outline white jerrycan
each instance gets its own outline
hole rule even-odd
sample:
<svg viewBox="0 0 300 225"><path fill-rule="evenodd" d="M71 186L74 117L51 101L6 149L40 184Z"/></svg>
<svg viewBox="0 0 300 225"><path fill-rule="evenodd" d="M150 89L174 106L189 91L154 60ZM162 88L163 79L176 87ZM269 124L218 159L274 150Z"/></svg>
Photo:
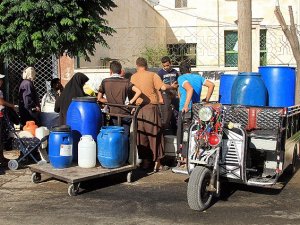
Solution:
<svg viewBox="0 0 300 225"><path fill-rule="evenodd" d="M41 161L49 162L49 160L47 150L48 141L47 140L43 142L38 150L41 158L43 160ZM35 132L35 136L39 139L41 140L44 137L48 135L49 135L49 130L45 127L41 126L41 127L36 128Z"/></svg>
<svg viewBox="0 0 300 225"><path fill-rule="evenodd" d="M49 135L49 129L48 131L47 127L45 127L41 126L41 127L36 128L35 135L37 138L41 140L44 137L48 135ZM46 148L47 146L47 141L44 141L41 145L42 148Z"/></svg>
<svg viewBox="0 0 300 225"><path fill-rule="evenodd" d="M91 135L83 135L80 139L79 143L78 144L78 166L84 168L91 168L96 166L96 144Z"/></svg>

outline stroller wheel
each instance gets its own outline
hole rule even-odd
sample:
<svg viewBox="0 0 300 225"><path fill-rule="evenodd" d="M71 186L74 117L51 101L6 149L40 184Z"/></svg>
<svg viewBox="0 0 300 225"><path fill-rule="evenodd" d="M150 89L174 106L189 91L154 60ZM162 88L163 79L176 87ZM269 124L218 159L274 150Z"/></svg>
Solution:
<svg viewBox="0 0 300 225"><path fill-rule="evenodd" d="M32 172L31 181L34 183L39 183L41 180L41 174L39 173L34 172L33 174Z"/></svg>
<svg viewBox="0 0 300 225"><path fill-rule="evenodd" d="M17 170L19 165L17 161L18 160L9 160L8 164L8 168L11 170Z"/></svg>

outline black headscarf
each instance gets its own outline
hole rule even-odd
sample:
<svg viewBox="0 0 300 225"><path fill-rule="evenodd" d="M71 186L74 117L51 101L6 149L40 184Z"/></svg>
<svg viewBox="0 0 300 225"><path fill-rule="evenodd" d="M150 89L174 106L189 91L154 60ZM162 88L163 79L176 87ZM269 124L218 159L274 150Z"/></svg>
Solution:
<svg viewBox="0 0 300 225"><path fill-rule="evenodd" d="M89 79L85 74L78 72L74 74L74 75L66 85L63 91L56 101L55 106L55 112L59 112L60 114L60 124L62 125L66 124L66 116L68 108L71 103L73 98L78 97L82 97L86 95L84 92L83 87L84 85Z"/></svg>

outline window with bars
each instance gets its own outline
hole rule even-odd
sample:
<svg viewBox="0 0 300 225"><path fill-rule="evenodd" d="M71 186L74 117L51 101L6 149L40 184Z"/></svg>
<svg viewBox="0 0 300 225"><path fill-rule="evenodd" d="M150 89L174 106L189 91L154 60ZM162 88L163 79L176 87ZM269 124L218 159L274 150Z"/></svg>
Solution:
<svg viewBox="0 0 300 225"><path fill-rule="evenodd" d="M267 30L265 29L261 29L260 32L260 66L266 66L267 64L267 51L266 44L267 34Z"/></svg>
<svg viewBox="0 0 300 225"><path fill-rule="evenodd" d="M187 7L187 0L175 0L175 8L182 8Z"/></svg>
<svg viewBox="0 0 300 225"><path fill-rule="evenodd" d="M237 31L225 31L224 35L225 41L225 67L237 67L238 65L238 35ZM260 66L263 66L267 64L267 57L266 40L267 30L265 29L261 29L260 32Z"/></svg>
<svg viewBox="0 0 300 225"><path fill-rule="evenodd" d="M196 54L197 44L195 43L184 43L182 44L168 44L167 47L170 58L171 56L172 64L176 66L177 66L183 61L187 61L189 62L191 66L195 67L196 65Z"/></svg>
<svg viewBox="0 0 300 225"><path fill-rule="evenodd" d="M224 35L225 41L225 67L237 67L238 65L238 54L237 49L238 35L237 31L225 31Z"/></svg>

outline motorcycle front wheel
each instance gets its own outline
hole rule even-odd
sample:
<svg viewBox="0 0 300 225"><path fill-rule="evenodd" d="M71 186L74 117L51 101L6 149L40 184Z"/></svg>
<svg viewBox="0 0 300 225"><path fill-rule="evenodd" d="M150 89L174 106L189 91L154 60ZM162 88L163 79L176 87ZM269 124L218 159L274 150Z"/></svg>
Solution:
<svg viewBox="0 0 300 225"><path fill-rule="evenodd" d="M187 191L187 198L189 207L194 210L201 211L202 211L208 208L211 204L213 196L213 192L209 192L207 189L210 183L210 180L212 175L212 171L205 167L201 166L196 166L193 170L189 179Z"/></svg>

